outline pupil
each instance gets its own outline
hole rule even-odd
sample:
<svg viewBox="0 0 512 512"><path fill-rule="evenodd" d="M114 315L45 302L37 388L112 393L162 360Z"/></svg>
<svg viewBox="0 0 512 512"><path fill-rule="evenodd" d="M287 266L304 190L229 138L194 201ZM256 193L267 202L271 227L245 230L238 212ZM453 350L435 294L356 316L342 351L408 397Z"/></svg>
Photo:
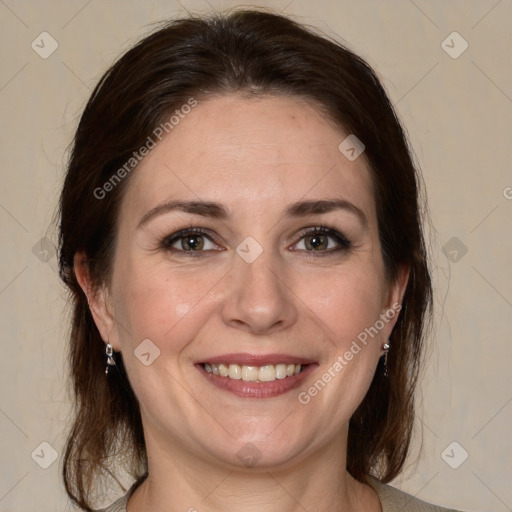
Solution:
<svg viewBox="0 0 512 512"><path fill-rule="evenodd" d="M317 235L311 235L309 245L314 249L321 247L325 248L325 236L320 234L315 234Z"/></svg>
<svg viewBox="0 0 512 512"><path fill-rule="evenodd" d="M202 243L200 240L200 236L196 235L190 235L185 238L186 244L189 248L193 250L194 249L200 248L202 247Z"/></svg>

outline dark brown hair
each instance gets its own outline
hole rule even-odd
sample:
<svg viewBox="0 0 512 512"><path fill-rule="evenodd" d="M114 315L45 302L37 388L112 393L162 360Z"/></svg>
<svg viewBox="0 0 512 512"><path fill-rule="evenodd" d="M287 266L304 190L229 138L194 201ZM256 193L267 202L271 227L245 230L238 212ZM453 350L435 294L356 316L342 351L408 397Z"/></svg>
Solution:
<svg viewBox="0 0 512 512"><path fill-rule="evenodd" d="M403 131L385 91L369 65L343 45L285 17L267 12L238 10L227 14L170 21L130 49L104 74L89 99L78 126L60 201L60 275L70 291L73 310L69 354L76 407L64 457L63 478L68 495L82 510L91 510L94 490L102 484L100 477L120 470L142 480L148 468L139 405L124 368L122 354L115 354L117 366L105 377L105 347L91 315L86 298L74 274L74 255L80 250L86 255L93 286L108 284L116 243L117 215L130 172L100 199L96 192L141 148L158 125L193 97L198 99L226 93L293 95L311 100L342 132L354 134L366 145L364 155L372 175L383 260L390 280L395 279L402 265L411 269L400 315L391 336L391 350L387 361L389 376L384 376L381 361L367 395L350 420L347 469L357 480L366 481L370 473L387 483L401 471L408 453L414 417L414 391L420 366L423 341L432 306L431 284L421 223L420 181Z"/></svg>

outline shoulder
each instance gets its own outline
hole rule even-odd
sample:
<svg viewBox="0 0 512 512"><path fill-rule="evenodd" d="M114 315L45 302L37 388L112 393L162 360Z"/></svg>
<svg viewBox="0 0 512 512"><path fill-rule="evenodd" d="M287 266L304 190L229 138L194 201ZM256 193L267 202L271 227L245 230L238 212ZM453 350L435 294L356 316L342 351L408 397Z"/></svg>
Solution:
<svg viewBox="0 0 512 512"><path fill-rule="evenodd" d="M369 483L376 492L381 502L383 512L458 512L455 510L441 507L420 500L412 496L389 485L384 484L378 480L372 477L370 477Z"/></svg>
<svg viewBox="0 0 512 512"><path fill-rule="evenodd" d="M143 475L142 477L135 481L125 494L109 506L95 511L93 512L126 512L127 504L129 499L134 492L139 486L143 482L147 475Z"/></svg>
<svg viewBox="0 0 512 512"><path fill-rule="evenodd" d="M370 485L376 492L382 504L383 512L458 512L458 511L437 506L420 500L412 496L389 485L381 483L377 478L370 477ZM98 512L126 512L126 508L129 497L135 489L135 484L127 493L108 507L95 511Z"/></svg>
<svg viewBox="0 0 512 512"><path fill-rule="evenodd" d="M135 481L128 490L125 495L121 497L109 506L105 508L99 509L92 512L126 512L127 504L131 496L140 485L144 482L148 475L146 472Z"/></svg>
<svg viewBox="0 0 512 512"><path fill-rule="evenodd" d="M129 496L129 493L127 493L112 504L108 507L97 510L94 512L126 512L126 508Z"/></svg>

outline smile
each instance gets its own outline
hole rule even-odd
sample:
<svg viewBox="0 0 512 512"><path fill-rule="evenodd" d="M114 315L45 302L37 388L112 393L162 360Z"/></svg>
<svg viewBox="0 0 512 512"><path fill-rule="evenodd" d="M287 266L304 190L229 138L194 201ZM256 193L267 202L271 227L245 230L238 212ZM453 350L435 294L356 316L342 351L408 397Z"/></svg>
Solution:
<svg viewBox="0 0 512 512"><path fill-rule="evenodd" d="M206 357L201 361L196 361L195 366L206 379L208 383L223 391L228 392L242 398L273 398L287 393L301 386L314 370L318 367L318 363L312 359L281 353L266 354L233 353Z"/></svg>
<svg viewBox="0 0 512 512"><path fill-rule="evenodd" d="M284 379L297 375L303 371L307 365L290 363L268 364L261 366L246 365L222 363L204 363L203 366L206 372L226 378L248 382L271 382Z"/></svg>

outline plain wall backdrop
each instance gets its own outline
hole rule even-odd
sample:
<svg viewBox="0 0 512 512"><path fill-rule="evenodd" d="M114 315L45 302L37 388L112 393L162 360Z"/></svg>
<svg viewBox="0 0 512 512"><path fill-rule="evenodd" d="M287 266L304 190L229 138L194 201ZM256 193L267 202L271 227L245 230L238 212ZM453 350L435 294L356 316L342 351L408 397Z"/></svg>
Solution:
<svg viewBox="0 0 512 512"><path fill-rule="evenodd" d="M512 357L512 234L512 170L511 166L512 76L512 2L508 0L396 0L392 1L322 0L279 0L244 4L271 7L338 38L367 60L379 74L406 128L425 179L433 228L429 232L436 283L436 329L428 344L429 357L421 380L416 436L407 472L393 484L427 501L475 512L512 510L511 459L512 391L510 365ZM66 391L67 370L64 359L68 325L66 295L56 273L55 232L51 225L66 164L66 153L83 106L97 80L118 55L151 29L150 24L164 19L238 6L240 2L210 0L112 1L0 0L0 222L1 244L0 283L0 324L2 355L0 361L0 449L2 464L0 484L0 511L37 510L41 512L71 510L60 477L62 451L71 404Z"/></svg>

